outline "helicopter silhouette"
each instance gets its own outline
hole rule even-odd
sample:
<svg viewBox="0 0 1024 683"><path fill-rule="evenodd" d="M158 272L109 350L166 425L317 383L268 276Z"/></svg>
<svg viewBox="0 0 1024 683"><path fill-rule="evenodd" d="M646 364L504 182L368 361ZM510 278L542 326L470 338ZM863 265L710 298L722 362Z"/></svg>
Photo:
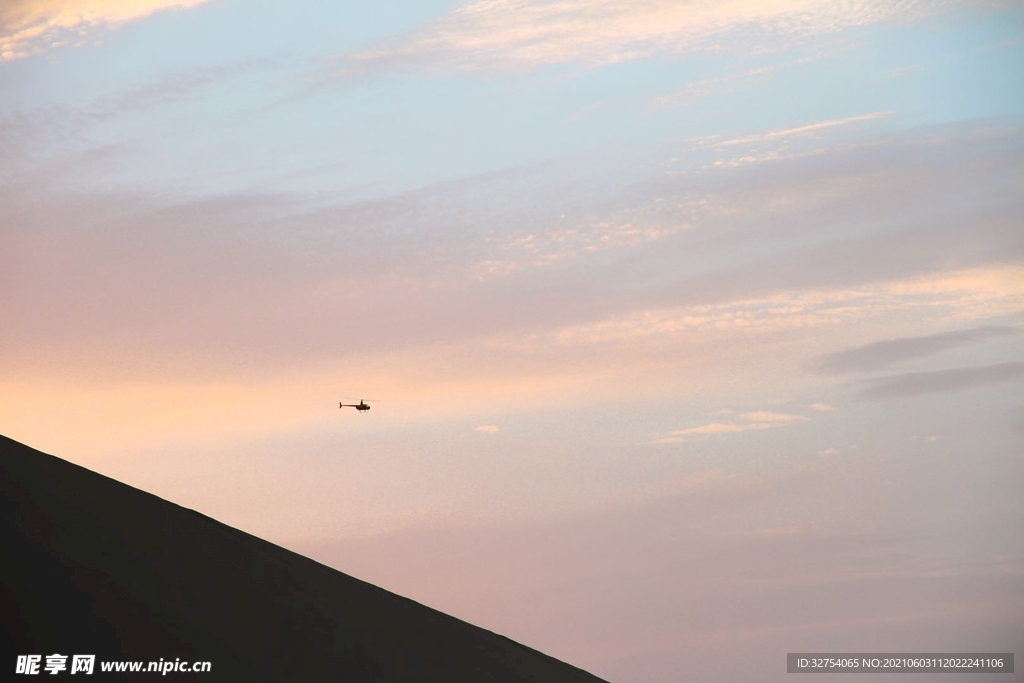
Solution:
<svg viewBox="0 0 1024 683"><path fill-rule="evenodd" d="M362 412L370 410L371 406L367 404L365 400L361 399L358 404L345 404L339 401L339 408L348 407L354 407L357 411Z"/></svg>

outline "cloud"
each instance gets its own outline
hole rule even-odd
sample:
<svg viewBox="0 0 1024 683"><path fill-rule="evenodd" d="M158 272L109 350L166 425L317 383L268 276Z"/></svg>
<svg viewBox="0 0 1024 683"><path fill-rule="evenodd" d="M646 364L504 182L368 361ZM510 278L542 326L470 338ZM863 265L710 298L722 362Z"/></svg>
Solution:
<svg viewBox="0 0 1024 683"><path fill-rule="evenodd" d="M663 107L687 106L712 95L737 92L757 83L769 80L781 71L795 67L809 64L833 55L847 47L841 42L832 42L830 48L825 49L819 48L811 55L779 63L746 68L740 71L732 71L719 76L694 80L682 87L655 97L648 104L649 110L656 110Z"/></svg>
<svg viewBox="0 0 1024 683"><path fill-rule="evenodd" d="M868 386L861 394L864 399L881 399L902 398L927 394L960 391L983 387L1004 382L1017 380L1024 377L1024 363L1001 363L986 366L959 368L928 372L917 372L872 379L867 382Z"/></svg>
<svg viewBox="0 0 1024 683"><path fill-rule="evenodd" d="M484 433L493 434L497 433L501 430L498 426L492 425L482 425L475 428L475 431Z"/></svg>
<svg viewBox="0 0 1024 683"><path fill-rule="evenodd" d="M893 112L875 112L872 113L822 121L790 128L773 130L754 135L720 140L713 138L704 138L708 143L717 147L725 147L751 144L813 134L828 129L847 126L862 122L888 118L893 116Z"/></svg>
<svg viewBox="0 0 1024 683"><path fill-rule="evenodd" d="M572 346L623 343L687 337L723 339L833 326L841 322L871 318L893 312L936 311L966 319L1024 311L1024 268L1009 266L928 275L860 286L856 288L816 289L810 288L747 299L735 299L724 303L648 309L601 321L563 327L550 335L549 341L555 344ZM827 404L815 403L812 409L824 412L836 410ZM1012 328L977 328L986 330Z"/></svg>
<svg viewBox="0 0 1024 683"><path fill-rule="evenodd" d="M821 368L824 372L834 374L841 373L873 371L913 359L937 353L949 349L978 343L989 339L1016 335L1019 331L1013 327L1001 326L984 326L974 328L918 337L908 337L882 341L849 349L826 356L821 363Z"/></svg>
<svg viewBox="0 0 1024 683"><path fill-rule="evenodd" d="M202 4L207 0L6 0L0 7L0 63L35 55L53 49L81 46L90 43L92 34L99 28L111 28L147 17L158 12L170 9L186 9Z"/></svg>
<svg viewBox="0 0 1024 683"><path fill-rule="evenodd" d="M250 75L279 68L280 64L270 59L254 58L210 66L192 67L163 75L139 86L124 89L95 99L88 103L68 104L54 104L18 110L0 119L0 145L15 146L33 150L38 158L46 156L44 151L57 151L71 142L91 137L98 127L127 118L138 119L153 111L166 109L178 103L191 103L205 89L215 85L222 89L232 86L232 80L243 75ZM0 183L8 172L15 176L21 175L14 159L0 159ZM22 155L22 162L26 161L26 155Z"/></svg>
<svg viewBox="0 0 1024 683"><path fill-rule="evenodd" d="M608 64L666 54L714 48L723 37L738 29L751 29L760 33L793 37L829 34L849 28L898 19L911 19L937 12L950 3L930 0L855 0L838 4L829 0L779 0L769 3L758 0L725 0L718 2L663 0L480 0L468 3L423 30L378 45L349 57L350 67L434 64L453 68L493 70L522 70L563 63ZM749 45L750 30L744 38Z"/></svg>
<svg viewBox="0 0 1024 683"><path fill-rule="evenodd" d="M740 414L733 410L717 410L714 415L737 415L733 422L714 422L699 426L669 432L668 436L654 441L655 444L668 444L685 442L689 437L738 433L750 431L759 431L781 427L798 422L806 421L810 418L799 415L764 410L747 412Z"/></svg>
<svg viewBox="0 0 1024 683"><path fill-rule="evenodd" d="M771 428L769 424L756 423L740 425L729 423L711 423L702 426L688 429L673 431L672 435L677 436L715 434L741 432L753 430L761 430Z"/></svg>
<svg viewBox="0 0 1024 683"><path fill-rule="evenodd" d="M807 406L813 410L823 412L833 412L837 410L836 408L828 404L818 402Z"/></svg>
<svg viewBox="0 0 1024 683"><path fill-rule="evenodd" d="M839 455L839 451L834 448L828 448L817 453L822 456L832 456Z"/></svg>
<svg viewBox="0 0 1024 683"><path fill-rule="evenodd" d="M737 86L745 86L768 78L779 69L796 64L804 60L796 60L787 64L771 67L756 67L718 77L698 79L689 83L684 87L656 97L650 103L650 108L654 109L671 106L684 106L705 98L716 92L733 92Z"/></svg>
<svg viewBox="0 0 1024 683"><path fill-rule="evenodd" d="M588 303L588 307L611 309L624 300L623 291L640 292L643 279L660 280L660 291L648 290L645 307L625 316L565 332L595 339L642 335L646 330L679 329L701 320L712 325L727 325L729 320L707 320L702 314L685 321L681 303L708 304L730 300L764 301L759 295L787 290L831 289L852 299L846 303L838 300L829 317L807 317L803 323L815 324L893 305L931 306L943 299L954 307L989 308L993 316L1020 307L1023 289L1007 280L996 297L966 296L960 299L911 285L915 274L940 286L936 274L993 262L1014 263L1024 252L1019 226L1009 210L977 200L985 193L979 177L948 166L953 157L925 160L941 148L959 157L951 130L937 131L928 143L893 144L894 138L852 149L828 150L818 157L774 162L762 169L681 170L678 177L645 178L625 190L609 191L609 197L631 195L636 203L631 210L609 206L600 223L627 225L634 230L660 229L652 239L618 243L613 251L633 251L631 259L600 258L603 282L636 283L630 288L608 288ZM536 224L518 237L534 239L503 250L490 263L500 263L504 276L544 268L551 270L589 257L587 237L599 235L594 226L575 223L569 231L563 225L552 229ZM756 256L739 265L727 247L729 236L757 242ZM868 282L905 282L903 289L877 290L869 306L859 290ZM984 174L994 186L1021 189L1007 166L1004 175ZM780 319L762 309L740 323L755 326ZM783 296L771 312L788 309ZM1019 210L1020 202L1006 194L1006 202ZM965 294L980 283L961 282ZM1012 136L1005 138L1010 149L1020 149ZM725 316L726 310L691 310ZM647 260L642 273L629 265ZM786 316L789 324L801 324L796 314ZM981 161L964 158L957 168ZM755 177L761 181L760 187L746 183ZM559 292L572 293L575 288L562 286ZM946 203L959 196L963 204Z"/></svg>
<svg viewBox="0 0 1024 683"><path fill-rule="evenodd" d="M0 173L0 202L8 219L0 256L1 370L22 377L95 369L100 378L141 373L243 375L283 372L364 354L445 348L451 358L471 347L489 363L529 365L594 377L608 365L607 351L627 350L636 363L675 363L697 345L774 339L897 315L929 320L925 329L1024 311L1024 240L1015 217L1021 210L1021 132L960 127L927 130L927 140L894 142L761 168L696 171L684 177L653 171L533 167L443 184L378 199L310 205L301 196L261 193L179 198L137 191L84 193L80 186L104 172L96 159L12 167L8 185ZM654 239L626 240L628 229L665 232ZM486 274L482 264L504 260L508 269Z"/></svg>
<svg viewBox="0 0 1024 683"><path fill-rule="evenodd" d="M769 429L777 425L765 423L741 424L725 423L710 423L702 426L669 432L670 436L653 441L654 444L671 444L684 442L689 437L696 436L713 435Z"/></svg>
<svg viewBox="0 0 1024 683"><path fill-rule="evenodd" d="M743 414L741 418L754 422L766 423L773 422L789 422L807 420L808 418L802 416L796 415L778 413L767 411L758 411Z"/></svg>
<svg viewBox="0 0 1024 683"><path fill-rule="evenodd" d="M748 165L795 160L820 155L828 149L822 143L829 139L834 146L842 136L850 141L846 144L853 144L854 135L863 133L866 123L893 117L895 112L882 111L834 119L818 121L788 128L770 130L740 137L724 137L716 135L690 139L695 149L714 149L719 156L709 167L714 168L741 168Z"/></svg>
<svg viewBox="0 0 1024 683"><path fill-rule="evenodd" d="M714 422L700 426L670 432L668 436L654 441L655 444L668 444L685 442L689 437L727 434L770 429L782 426L790 423L809 419L802 416L779 413L768 411L754 411L740 415L741 423ZM720 415L726 411L718 411Z"/></svg>

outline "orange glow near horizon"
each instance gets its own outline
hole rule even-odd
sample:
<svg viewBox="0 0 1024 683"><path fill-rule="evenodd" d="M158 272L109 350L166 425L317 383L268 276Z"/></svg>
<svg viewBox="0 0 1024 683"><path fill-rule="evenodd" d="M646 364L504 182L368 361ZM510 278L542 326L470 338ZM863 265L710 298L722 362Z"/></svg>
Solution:
<svg viewBox="0 0 1024 683"><path fill-rule="evenodd" d="M792 331L838 334L837 321L871 323L897 313L921 312L961 322L985 316L1017 313L1024 310L1024 271L1017 267L999 267L913 278L849 291L819 291L691 309L646 313L582 328L555 330L548 336L504 337L361 355L257 379L244 377L197 378L179 382L145 377L106 382L27 376L8 382L0 406L9 435L55 453L87 457L168 443L259 437L327 423L345 429L336 412L337 397L361 394L385 400L372 415L375 422L422 420L529 411L551 406L565 408L614 403L639 393L650 399L697 392L717 393L746 374L764 376L766 369L760 362L743 371L744 360L771 349L781 366L794 363L805 350L799 336L788 341ZM757 324L720 326L715 322L723 317ZM827 348L827 334L816 342L819 348ZM707 343L708 328L715 342Z"/></svg>

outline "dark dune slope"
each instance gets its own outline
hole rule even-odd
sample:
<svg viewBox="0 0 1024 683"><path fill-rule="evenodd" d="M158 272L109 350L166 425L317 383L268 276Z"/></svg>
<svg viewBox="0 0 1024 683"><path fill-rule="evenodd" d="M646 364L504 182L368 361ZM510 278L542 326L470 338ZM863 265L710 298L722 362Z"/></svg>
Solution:
<svg viewBox="0 0 1024 683"><path fill-rule="evenodd" d="M356 579L195 512L0 436L0 498L3 546L0 609L6 634L3 666L13 673L17 654L50 654L95 654L97 660L163 660L211 661L211 673L170 673L167 680L240 681L600 681L594 676L522 645ZM77 680L82 674L51 676L41 671L41 677ZM105 680L117 680L116 674L101 673L97 663L96 675ZM140 673L133 680L155 680L157 673Z"/></svg>

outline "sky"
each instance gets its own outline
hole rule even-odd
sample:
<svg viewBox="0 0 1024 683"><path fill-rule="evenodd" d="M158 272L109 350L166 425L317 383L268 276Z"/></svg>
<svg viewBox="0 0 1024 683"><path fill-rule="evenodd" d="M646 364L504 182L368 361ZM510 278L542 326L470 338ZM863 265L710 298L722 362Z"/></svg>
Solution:
<svg viewBox="0 0 1024 683"><path fill-rule="evenodd" d="M786 652L1024 652L1024 49L1024 4L997 0L496 0L351 3L317 0L4 0L0 19L0 432L504 635L617 682L785 680ZM366 414L336 406L376 398Z"/></svg>

